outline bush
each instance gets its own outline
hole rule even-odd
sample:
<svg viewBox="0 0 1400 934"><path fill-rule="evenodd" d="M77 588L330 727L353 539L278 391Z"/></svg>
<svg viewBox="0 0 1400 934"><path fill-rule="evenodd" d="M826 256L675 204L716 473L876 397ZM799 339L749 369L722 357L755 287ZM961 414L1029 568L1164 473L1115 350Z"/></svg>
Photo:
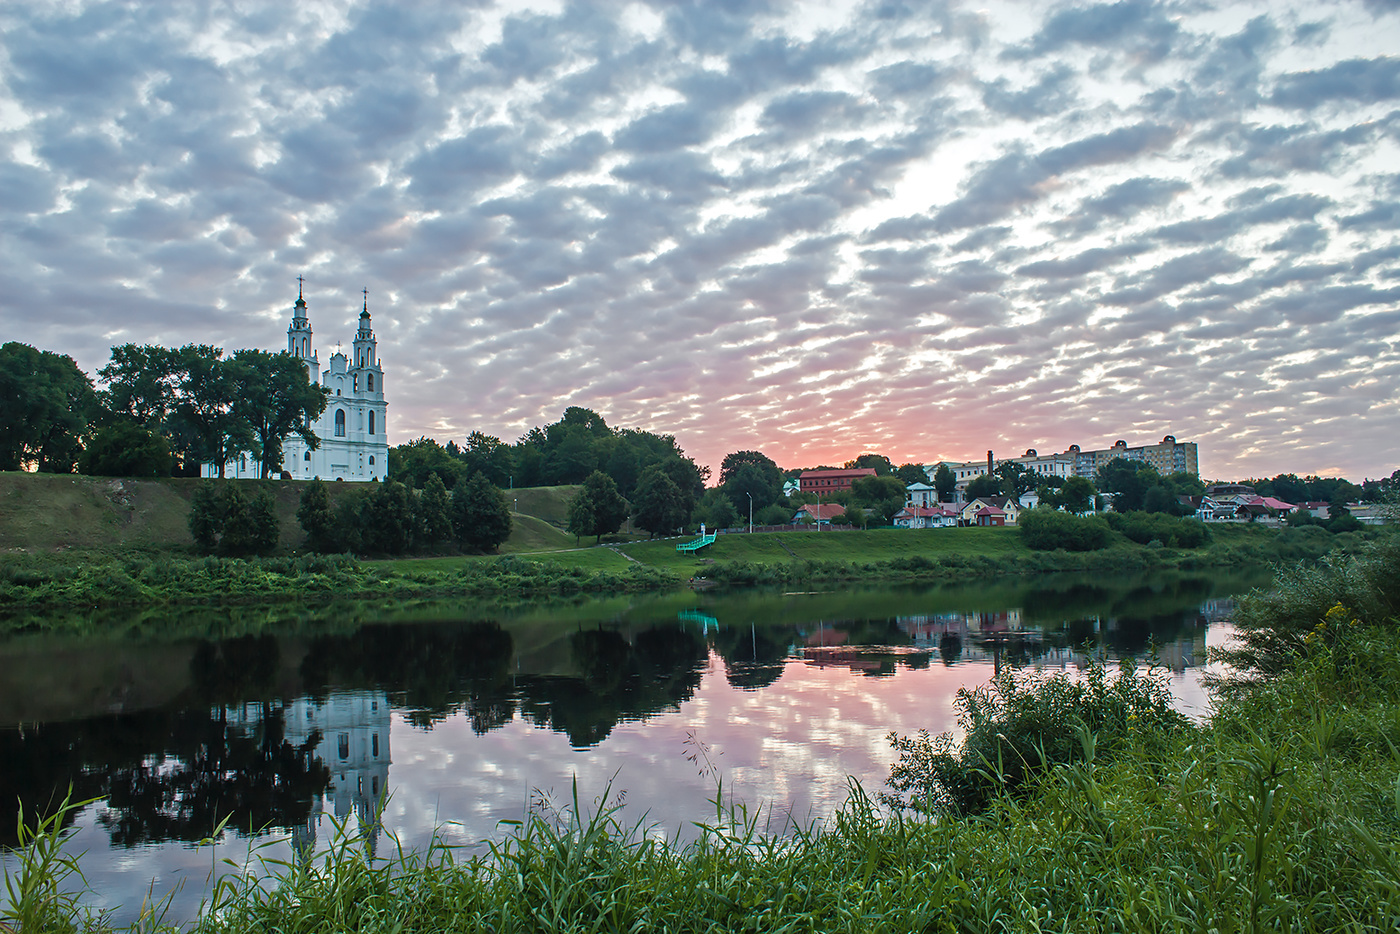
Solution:
<svg viewBox="0 0 1400 934"><path fill-rule="evenodd" d="M1082 518L1049 509L1033 509L1023 513L1019 520L1022 538L1029 549L1043 551L1062 549L1079 552L1097 550L1108 547L1112 540L1112 533L1107 521L1097 516Z"/></svg>
<svg viewBox="0 0 1400 934"><path fill-rule="evenodd" d="M1006 668L984 686L959 690L955 703L964 740L958 745L949 732L932 739L926 730L911 738L890 734L890 742L900 755L887 782L894 792L880 794L881 801L893 807L953 816L981 813L1000 795L1020 793L1031 779L1053 766L1081 760L1110 759L1133 737L1156 739L1190 728L1186 718L1172 709L1170 691L1165 677L1152 672L1140 673L1131 660L1123 660L1116 679L1109 680L1102 662L1092 664L1081 682L1062 673L1049 677L1040 672L1019 675Z"/></svg>
<svg viewBox="0 0 1400 934"><path fill-rule="evenodd" d="M1210 542L1210 533L1205 524L1193 518L1177 518L1161 513L1129 512L1108 514L1107 519L1109 526L1135 543L1146 545L1155 540L1166 546L1178 548L1197 548Z"/></svg>

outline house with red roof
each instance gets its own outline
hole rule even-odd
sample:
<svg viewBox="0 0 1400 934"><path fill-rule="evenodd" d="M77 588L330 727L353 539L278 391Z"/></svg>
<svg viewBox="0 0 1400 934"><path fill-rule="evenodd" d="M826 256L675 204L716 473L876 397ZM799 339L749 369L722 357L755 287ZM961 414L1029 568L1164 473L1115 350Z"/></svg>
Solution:
<svg viewBox="0 0 1400 934"><path fill-rule="evenodd" d="M907 506L894 516L893 523L896 527L915 529L956 527L961 514L960 510L939 505L930 507L922 506Z"/></svg>
<svg viewBox="0 0 1400 934"><path fill-rule="evenodd" d="M1004 496L986 496L976 498L969 502L960 506L960 525L969 526L990 523L979 523L977 519L978 513L985 508L989 508L1002 516L1002 521L997 525L1016 525L1019 519L1020 507L1016 499Z"/></svg>
<svg viewBox="0 0 1400 934"><path fill-rule="evenodd" d="M794 523L809 522L815 521L819 524L829 524L832 519L844 515L846 510L844 506L838 503L804 504L794 517Z"/></svg>

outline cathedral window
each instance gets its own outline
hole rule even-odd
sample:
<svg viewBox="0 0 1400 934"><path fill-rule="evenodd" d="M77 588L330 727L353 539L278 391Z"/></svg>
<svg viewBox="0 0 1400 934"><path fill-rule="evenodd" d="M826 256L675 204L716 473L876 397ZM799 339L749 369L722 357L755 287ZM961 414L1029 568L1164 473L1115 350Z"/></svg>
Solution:
<svg viewBox="0 0 1400 934"><path fill-rule="evenodd" d="M368 432L371 436L375 434L375 411L370 411L368 415Z"/></svg>
<svg viewBox="0 0 1400 934"><path fill-rule="evenodd" d="M345 437L346 433L346 424L345 411L342 409L338 409L335 414L334 429L334 435L337 437Z"/></svg>
<svg viewBox="0 0 1400 934"><path fill-rule="evenodd" d="M338 735L337 750L340 760L347 760L349 756L350 737L348 733L341 733Z"/></svg>
<svg viewBox="0 0 1400 934"><path fill-rule="evenodd" d="M369 465L374 467L375 463L375 458L372 454L369 459Z"/></svg>
<svg viewBox="0 0 1400 934"><path fill-rule="evenodd" d="M374 391L374 376L371 372L371 374L367 374L367 389L370 393Z"/></svg>
<svg viewBox="0 0 1400 934"><path fill-rule="evenodd" d="M309 462L311 459L309 451L305 451L303 457L304 461Z"/></svg>

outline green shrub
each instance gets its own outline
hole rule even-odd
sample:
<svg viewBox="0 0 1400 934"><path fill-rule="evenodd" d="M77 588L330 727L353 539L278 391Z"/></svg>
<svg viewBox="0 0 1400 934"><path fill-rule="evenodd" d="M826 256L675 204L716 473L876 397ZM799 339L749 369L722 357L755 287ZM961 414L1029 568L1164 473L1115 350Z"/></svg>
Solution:
<svg viewBox="0 0 1400 934"><path fill-rule="evenodd" d="M1161 513L1129 512L1107 514L1107 521L1111 528L1136 543L1146 545L1155 540L1166 546L1177 548L1197 548L1210 542L1210 533L1205 524L1193 518L1178 518Z"/></svg>
<svg viewBox="0 0 1400 934"><path fill-rule="evenodd" d="M1083 680L1075 680L1062 673L1047 677L1041 672L1019 674L1007 667L986 685L959 690L955 701L960 729L966 736L959 744L949 732L933 738L924 730L912 738L890 734L890 742L899 754L887 784L894 790L879 797L889 806L936 814L963 815L980 813L1001 795L1023 791L1030 780L1055 765L1082 760L1111 759L1131 737L1152 739L1190 728L1186 718L1173 710L1165 676L1152 671L1140 672L1131 659L1121 662L1117 678L1109 679L1101 661L1090 666Z"/></svg>
<svg viewBox="0 0 1400 934"><path fill-rule="evenodd" d="M1061 549L1078 552L1098 550L1108 547L1112 540L1112 533L1108 524L1103 518L1095 516L1082 518L1050 509L1033 509L1023 513L1019 520L1020 534L1027 547L1033 550L1046 551Z"/></svg>

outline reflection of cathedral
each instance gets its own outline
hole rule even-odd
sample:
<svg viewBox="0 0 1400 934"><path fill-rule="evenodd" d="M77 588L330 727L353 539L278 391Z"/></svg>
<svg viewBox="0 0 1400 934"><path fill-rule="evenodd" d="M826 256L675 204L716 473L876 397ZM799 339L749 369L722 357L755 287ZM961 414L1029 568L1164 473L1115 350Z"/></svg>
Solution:
<svg viewBox="0 0 1400 934"><path fill-rule="evenodd" d="M335 816L342 821L353 813L373 841L379 832L376 817L379 798L386 791L390 758L390 706L387 695L381 692L334 693L322 701L302 696L285 708L286 739L297 746L306 743L314 733L320 736L312 754L330 770L331 778L329 793ZM305 826L294 833L294 841L299 849L313 846L326 805L322 797Z"/></svg>

